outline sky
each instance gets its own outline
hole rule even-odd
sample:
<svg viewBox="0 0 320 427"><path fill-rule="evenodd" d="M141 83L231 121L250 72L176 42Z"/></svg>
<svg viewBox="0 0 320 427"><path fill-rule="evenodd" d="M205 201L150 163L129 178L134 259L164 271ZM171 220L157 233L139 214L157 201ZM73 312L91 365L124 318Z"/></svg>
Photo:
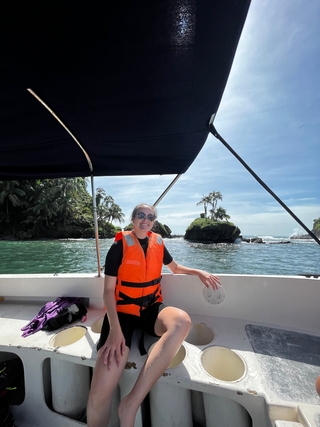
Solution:
<svg viewBox="0 0 320 427"><path fill-rule="evenodd" d="M214 123L218 132L256 173L308 228L312 230L313 220L320 217L320 4L319 0L252 0L227 85ZM173 234L184 234L186 229L203 211L203 206L196 206L202 196L218 190L224 198L217 204L226 210L231 222L239 227L243 236L290 236L294 234L307 234L300 226L247 171L231 153L214 136L209 136L203 149L187 171L158 205L158 220L169 226ZM174 175L163 176L95 177L95 188L102 187L120 206L126 217L122 227L128 225L133 207L142 202L153 204L174 178Z"/></svg>

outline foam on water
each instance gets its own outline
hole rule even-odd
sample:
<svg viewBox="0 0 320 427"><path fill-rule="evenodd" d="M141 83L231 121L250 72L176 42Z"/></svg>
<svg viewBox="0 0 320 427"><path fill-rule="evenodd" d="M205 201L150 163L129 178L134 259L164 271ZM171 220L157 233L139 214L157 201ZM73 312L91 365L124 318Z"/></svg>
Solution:
<svg viewBox="0 0 320 427"><path fill-rule="evenodd" d="M263 236L260 235L256 237L262 238L263 241L287 241L289 238L290 237L276 236L277 237L273 236Z"/></svg>

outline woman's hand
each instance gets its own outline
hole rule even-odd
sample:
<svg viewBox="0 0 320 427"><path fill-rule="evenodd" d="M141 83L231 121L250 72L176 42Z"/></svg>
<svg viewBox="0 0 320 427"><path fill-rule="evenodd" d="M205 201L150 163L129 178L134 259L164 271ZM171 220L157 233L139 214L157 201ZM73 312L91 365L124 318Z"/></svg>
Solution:
<svg viewBox="0 0 320 427"><path fill-rule="evenodd" d="M215 290L217 290L219 285L220 286L221 286L220 279L216 276L205 271L199 270L198 276L203 283L208 289L210 286Z"/></svg>
<svg viewBox="0 0 320 427"><path fill-rule="evenodd" d="M120 365L120 358L124 355L125 347L125 339L121 330L122 329L116 329L114 330L110 330L109 335L104 345L100 348L98 354L98 358L103 357L103 361L104 365L108 365L108 369L110 370L115 357L118 368Z"/></svg>

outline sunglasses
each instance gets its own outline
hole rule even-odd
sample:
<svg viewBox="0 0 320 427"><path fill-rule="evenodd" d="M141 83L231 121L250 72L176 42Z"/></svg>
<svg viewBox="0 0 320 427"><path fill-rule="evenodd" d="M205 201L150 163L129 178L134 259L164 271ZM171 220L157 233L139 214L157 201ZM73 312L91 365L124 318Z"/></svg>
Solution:
<svg viewBox="0 0 320 427"><path fill-rule="evenodd" d="M143 220L147 218L150 221L154 221L155 219L155 215L150 214L146 215L145 213L141 212L140 211L137 215L137 217L139 220Z"/></svg>

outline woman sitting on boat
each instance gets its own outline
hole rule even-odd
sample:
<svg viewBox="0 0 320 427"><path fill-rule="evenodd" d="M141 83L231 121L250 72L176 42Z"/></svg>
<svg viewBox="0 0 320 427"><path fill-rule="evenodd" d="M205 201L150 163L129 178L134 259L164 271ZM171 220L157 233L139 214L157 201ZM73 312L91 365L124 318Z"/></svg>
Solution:
<svg viewBox="0 0 320 427"><path fill-rule="evenodd" d="M191 324L188 314L182 310L163 304L160 287L162 264L166 265L174 274L186 274L197 275L206 287L218 288L219 278L204 271L190 268L177 264L164 246L161 236L150 232L156 217L155 209L147 204L140 204L134 208L132 214L133 232L119 232L107 255L103 298L107 313L105 317L98 346L98 356L92 381L87 411L88 427L107 426L110 419L112 396L127 362L134 330L139 328L151 335L160 337L147 359L131 392L121 400L118 411L122 427L133 427L137 411L146 395L171 362L189 331Z"/></svg>

